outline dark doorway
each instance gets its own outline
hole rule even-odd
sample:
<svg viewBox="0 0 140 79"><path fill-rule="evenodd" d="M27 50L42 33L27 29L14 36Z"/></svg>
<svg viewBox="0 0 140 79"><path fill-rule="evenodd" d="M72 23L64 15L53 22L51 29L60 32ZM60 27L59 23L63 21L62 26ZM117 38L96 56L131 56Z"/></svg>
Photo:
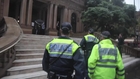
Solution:
<svg viewBox="0 0 140 79"><path fill-rule="evenodd" d="M72 27L74 29L72 29L75 34L76 32L76 17L77 19L76 13L72 13L71 17L71 21Z"/></svg>
<svg viewBox="0 0 140 79"><path fill-rule="evenodd" d="M21 1L22 0L10 0L9 11L9 12L8 16L11 17L15 18L18 22L19 21L20 15Z"/></svg>
<svg viewBox="0 0 140 79"><path fill-rule="evenodd" d="M45 19L47 15L47 4L44 3L37 0L34 0L33 3L32 16L32 21L34 21L38 19L40 19L44 21L45 21Z"/></svg>
<svg viewBox="0 0 140 79"><path fill-rule="evenodd" d="M62 14L62 9L63 9L60 5L57 10L57 22L60 22L58 23L59 27L61 23L62 18L61 20Z"/></svg>
<svg viewBox="0 0 140 79"><path fill-rule="evenodd" d="M47 7L48 4L41 2L37 0L34 0L33 3L32 16L32 23L33 21L35 25L33 26L37 26L36 25L35 21L37 20L41 20L45 23L43 24L44 26L39 28L44 31L45 31L47 27L47 13L48 9L47 11L48 5ZM43 32L42 34L44 34ZM37 28L37 30L38 30L38 29Z"/></svg>
<svg viewBox="0 0 140 79"><path fill-rule="evenodd" d="M56 27L57 31L57 36L60 36L61 35L60 30L62 19L61 20L62 16L62 11L63 7L59 6L58 5L57 12L57 23Z"/></svg>

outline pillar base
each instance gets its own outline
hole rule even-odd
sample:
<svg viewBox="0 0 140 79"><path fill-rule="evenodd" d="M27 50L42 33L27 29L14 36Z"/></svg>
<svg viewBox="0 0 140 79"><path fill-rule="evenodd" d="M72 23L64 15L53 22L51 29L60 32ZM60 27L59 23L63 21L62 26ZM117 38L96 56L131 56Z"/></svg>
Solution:
<svg viewBox="0 0 140 79"><path fill-rule="evenodd" d="M49 35L56 36L57 36L57 30L55 29L49 29Z"/></svg>
<svg viewBox="0 0 140 79"><path fill-rule="evenodd" d="M20 24L21 29L22 29L24 34L32 34L32 28L33 27L29 26L23 24Z"/></svg>

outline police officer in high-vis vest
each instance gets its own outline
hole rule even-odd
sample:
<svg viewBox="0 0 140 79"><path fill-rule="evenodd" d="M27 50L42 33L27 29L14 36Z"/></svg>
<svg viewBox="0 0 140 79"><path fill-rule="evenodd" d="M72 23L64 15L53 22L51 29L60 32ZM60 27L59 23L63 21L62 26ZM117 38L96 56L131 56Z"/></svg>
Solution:
<svg viewBox="0 0 140 79"><path fill-rule="evenodd" d="M88 75L87 72L88 74L87 65L88 63L87 62L89 57L91 53L91 51L94 45L98 43L99 42L98 38L93 35L94 31L92 28L90 28L87 35L84 36L80 43L80 45L82 49L84 52L85 59L86 63L86 76L87 78L85 79L89 79L88 76Z"/></svg>
<svg viewBox="0 0 140 79"><path fill-rule="evenodd" d="M124 65L120 54L118 48L114 45L113 44L111 40L110 39L110 33L107 31L103 31L102 34L102 38L100 42L93 47L91 54L88 60L88 74L90 78L91 79L125 79L125 74Z"/></svg>
<svg viewBox="0 0 140 79"><path fill-rule="evenodd" d="M48 79L72 79L72 75L74 71L75 75L75 79L84 79L85 67L84 55L81 51L80 46L73 40L69 38L70 32L72 28L71 24L67 22L63 22L65 23L62 23L61 28L61 36L57 38L54 39L47 44L46 47L44 54L43 60L42 62L43 70L47 72L48 74Z"/></svg>

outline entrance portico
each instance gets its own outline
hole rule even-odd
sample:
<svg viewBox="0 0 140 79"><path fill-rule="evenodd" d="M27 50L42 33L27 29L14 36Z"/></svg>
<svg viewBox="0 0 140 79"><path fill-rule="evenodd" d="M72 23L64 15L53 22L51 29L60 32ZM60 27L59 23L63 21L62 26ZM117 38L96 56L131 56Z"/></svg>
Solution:
<svg viewBox="0 0 140 79"><path fill-rule="evenodd" d="M59 26L60 26L62 22L68 22L72 23L73 27L73 32L75 33L84 31L83 30L83 25L80 18L82 10L84 9L84 5L82 1L79 1L82 3L77 3L77 1L69 0L44 0L46 1L42 0L4 0L3 4L8 6L4 8L4 13L3 15L12 17L16 19L19 23L21 27L29 28L32 29L31 25L35 20L40 19L44 21L45 22L46 30L55 31L56 31L56 27L58 22L59 22ZM72 19L73 18L75 19Z"/></svg>

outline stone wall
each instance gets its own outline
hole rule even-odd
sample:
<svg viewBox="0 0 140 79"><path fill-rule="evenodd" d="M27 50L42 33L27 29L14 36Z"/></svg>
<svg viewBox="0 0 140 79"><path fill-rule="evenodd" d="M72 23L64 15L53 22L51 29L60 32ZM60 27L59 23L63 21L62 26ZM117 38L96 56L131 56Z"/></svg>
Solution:
<svg viewBox="0 0 140 79"><path fill-rule="evenodd" d="M84 6L85 0L45 0L47 1L41 0L37 0L45 3L48 3L49 2L54 4L63 6L70 9L78 11L82 11L84 8Z"/></svg>

